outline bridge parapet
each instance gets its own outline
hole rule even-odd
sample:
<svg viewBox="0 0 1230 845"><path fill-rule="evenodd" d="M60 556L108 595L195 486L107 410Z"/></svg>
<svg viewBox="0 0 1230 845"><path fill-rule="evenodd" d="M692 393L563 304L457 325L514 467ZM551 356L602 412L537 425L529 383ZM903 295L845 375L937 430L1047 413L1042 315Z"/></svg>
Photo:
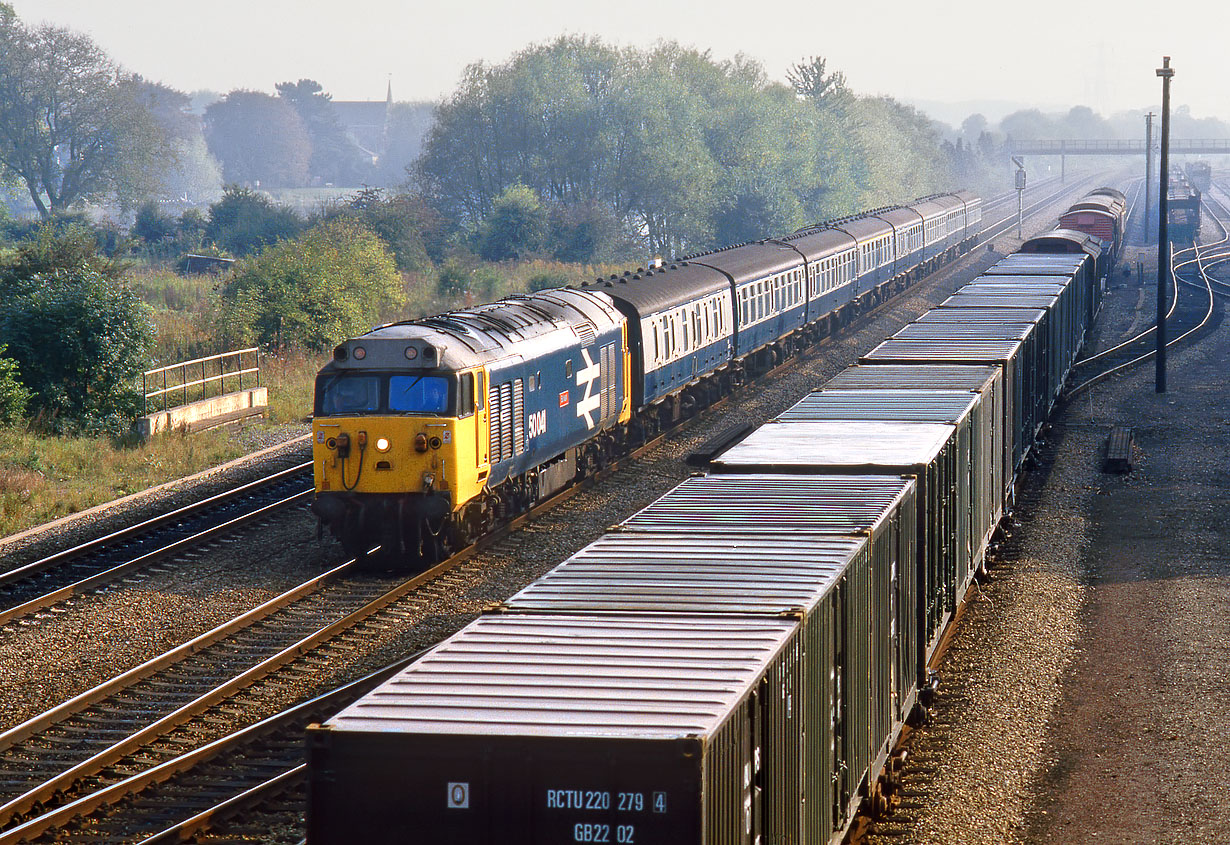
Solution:
<svg viewBox="0 0 1230 845"><path fill-rule="evenodd" d="M1146 152L1144 140L1107 139L1103 140L1053 140L1009 141L1005 146L1005 152L1014 155L1142 155ZM1230 139L1207 139L1203 140L1171 139L1170 144L1170 154L1198 154L1203 155L1230 154ZM1158 150L1156 143L1152 149Z"/></svg>

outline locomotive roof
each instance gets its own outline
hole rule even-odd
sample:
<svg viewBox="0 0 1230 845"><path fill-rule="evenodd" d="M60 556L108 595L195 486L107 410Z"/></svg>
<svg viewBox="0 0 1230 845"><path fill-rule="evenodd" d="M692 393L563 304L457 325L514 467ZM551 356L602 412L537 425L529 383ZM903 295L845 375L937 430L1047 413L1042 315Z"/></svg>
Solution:
<svg viewBox="0 0 1230 845"><path fill-rule="evenodd" d="M622 300L633 306L639 315L652 314L688 303L701 296L728 289L730 282L722 273L702 264L684 260L657 268L646 269L585 283L581 290L605 293L615 299Z"/></svg>
<svg viewBox="0 0 1230 845"><path fill-rule="evenodd" d="M327 369L462 369L494 362L512 354L524 354L529 349L547 350L574 343L579 339L585 342L620 325L620 315L608 296L594 292L571 289L557 289L510 297L496 302L434 316L385 325L339 345ZM411 361L407 354L407 347L413 347L417 353ZM365 352L361 359L355 357L355 349L361 347Z"/></svg>

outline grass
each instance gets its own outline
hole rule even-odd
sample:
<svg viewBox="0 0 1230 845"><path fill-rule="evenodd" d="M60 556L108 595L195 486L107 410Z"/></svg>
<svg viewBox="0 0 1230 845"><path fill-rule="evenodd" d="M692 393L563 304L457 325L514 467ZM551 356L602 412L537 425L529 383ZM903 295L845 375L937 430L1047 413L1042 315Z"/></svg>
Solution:
<svg viewBox="0 0 1230 845"><path fill-rule="evenodd" d="M105 437L48 437L40 433L18 428L0 429L0 536L8 534L100 504L241 456L248 450L225 431L211 431L193 435L173 435L157 438L134 448L118 448Z"/></svg>

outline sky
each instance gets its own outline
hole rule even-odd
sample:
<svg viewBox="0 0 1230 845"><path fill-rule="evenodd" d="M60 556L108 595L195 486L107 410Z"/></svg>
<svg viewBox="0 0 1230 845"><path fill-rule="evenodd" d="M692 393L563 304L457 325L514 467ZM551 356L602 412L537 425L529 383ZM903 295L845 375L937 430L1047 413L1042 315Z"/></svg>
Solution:
<svg viewBox="0 0 1230 845"><path fill-rule="evenodd" d="M953 122L979 100L992 120L1021 103L1057 112L1082 103L1104 114L1158 104L1161 85L1155 74L1164 54L1173 57L1172 103L1189 105L1195 116L1230 117L1230 86L1226 86L1225 2L1178 0L1162 5L1134 0L1041 0L1028 4L958 0L778 0L772 3L725 0L470 0L457 3L422 0L110 0L9 0L24 22L47 22L85 32L127 69L184 91L245 88L272 92L277 82L312 77L338 100L383 99L390 80L396 100L436 101L449 96L469 63L500 64L522 48L566 34L596 35L617 46L649 46L660 39L675 40L725 59L741 53L761 61L771 78L784 81L789 66L814 54L828 58L828 69L843 71L855 93L888 95L911 102L956 104L934 115Z"/></svg>

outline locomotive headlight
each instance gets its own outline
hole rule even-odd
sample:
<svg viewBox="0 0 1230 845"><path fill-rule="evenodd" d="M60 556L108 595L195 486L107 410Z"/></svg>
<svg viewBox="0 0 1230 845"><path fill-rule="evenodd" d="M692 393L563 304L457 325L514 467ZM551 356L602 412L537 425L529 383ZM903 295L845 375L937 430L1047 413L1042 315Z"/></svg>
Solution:
<svg viewBox="0 0 1230 845"><path fill-rule="evenodd" d="M359 360L363 360L366 355L366 351L364 347L358 346L353 348L352 354L354 359Z"/></svg>
<svg viewBox="0 0 1230 845"><path fill-rule="evenodd" d="M389 451L391 445L389 439L382 437L375 440L375 449L379 452L384 453Z"/></svg>

